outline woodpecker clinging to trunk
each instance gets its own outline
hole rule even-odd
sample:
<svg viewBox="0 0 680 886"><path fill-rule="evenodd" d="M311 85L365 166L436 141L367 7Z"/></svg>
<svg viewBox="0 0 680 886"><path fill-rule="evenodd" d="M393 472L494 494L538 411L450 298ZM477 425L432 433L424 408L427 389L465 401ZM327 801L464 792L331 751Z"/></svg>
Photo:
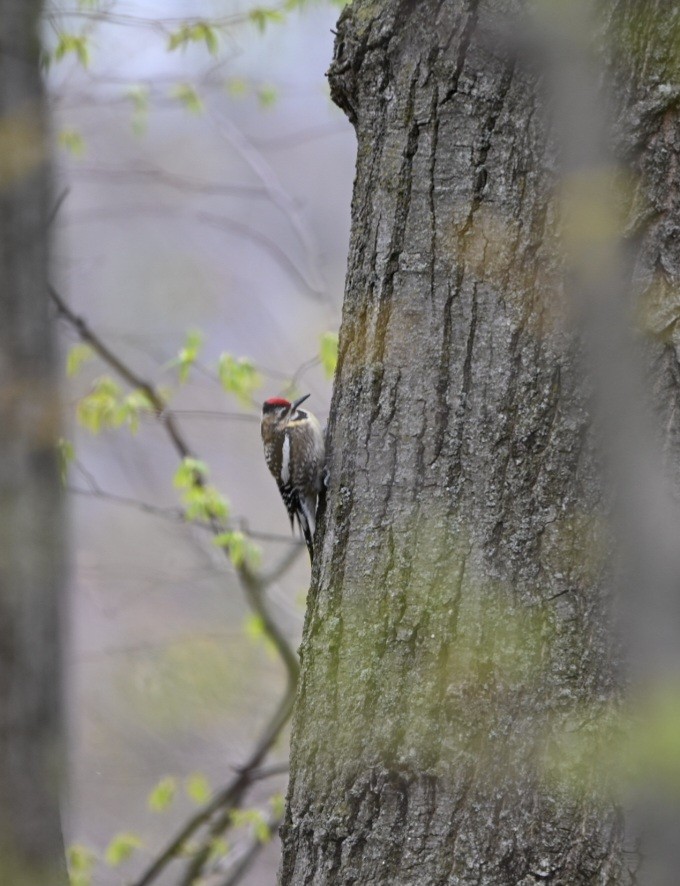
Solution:
<svg viewBox="0 0 680 886"><path fill-rule="evenodd" d="M317 500L322 484L325 455L324 437L319 423L313 414L298 407L311 395L307 394L292 403L282 398L270 398L263 403L261 427L265 458L269 469L276 481L293 528L295 519L305 539L311 560L313 561L313 538L315 526Z"/></svg>

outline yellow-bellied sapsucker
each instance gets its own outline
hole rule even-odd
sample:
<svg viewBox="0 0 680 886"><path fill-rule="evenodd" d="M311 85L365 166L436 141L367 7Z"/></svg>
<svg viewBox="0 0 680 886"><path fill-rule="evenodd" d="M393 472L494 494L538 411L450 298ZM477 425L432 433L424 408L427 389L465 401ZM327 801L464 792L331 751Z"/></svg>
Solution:
<svg viewBox="0 0 680 886"><path fill-rule="evenodd" d="M311 560L313 561L313 539L318 495L322 488L325 456L325 444L320 424L313 414L298 407L311 395L307 394L292 403L282 398L270 398L263 403L261 427L265 458L270 471L275 478L293 528L296 520L305 539Z"/></svg>

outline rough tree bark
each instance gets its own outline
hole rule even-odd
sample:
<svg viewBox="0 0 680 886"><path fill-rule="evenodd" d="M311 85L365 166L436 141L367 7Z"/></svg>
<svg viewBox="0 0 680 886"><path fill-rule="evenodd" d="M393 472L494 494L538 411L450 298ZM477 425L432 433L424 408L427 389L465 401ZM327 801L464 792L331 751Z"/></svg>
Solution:
<svg viewBox="0 0 680 886"><path fill-rule="evenodd" d="M62 773L60 619L63 586L61 497L56 452L59 418L47 297L49 181L45 111L39 66L38 22L42 4L36 0L0 0L0 881L15 886L56 886L67 883L59 806Z"/></svg>
<svg viewBox="0 0 680 886"><path fill-rule="evenodd" d="M607 625L609 602L601 537L602 485L573 338L560 321L561 280L553 177L556 153L536 72L510 49L522 26L505 31L495 13L517 13L517 5L486 0L356 0L341 14L330 78L334 98L357 129L358 149L351 241L337 375L329 425L330 483L302 644L302 675L294 722L291 773L280 879L281 884L433 884L627 883L621 814L589 784L547 775L534 746L541 737L588 720L618 694L617 666ZM674 341L678 305L667 297L680 278L678 160L678 61L672 49L679 13L670 0L642 3L601 3L618 61L617 147L640 179L628 207L635 279L649 302L648 326L667 337L652 347L658 404L673 447L678 438L678 363Z"/></svg>

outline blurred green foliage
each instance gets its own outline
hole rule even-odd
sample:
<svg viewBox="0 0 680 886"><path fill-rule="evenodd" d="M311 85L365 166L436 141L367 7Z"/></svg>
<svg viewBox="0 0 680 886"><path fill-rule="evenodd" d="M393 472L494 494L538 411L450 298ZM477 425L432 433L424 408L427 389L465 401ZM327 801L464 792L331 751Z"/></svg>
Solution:
<svg viewBox="0 0 680 886"><path fill-rule="evenodd" d="M116 867L120 865L131 857L135 850L143 846L143 841L135 834L128 832L123 832L115 836L111 841L106 849L104 858L107 864L112 867Z"/></svg>
<svg viewBox="0 0 680 886"><path fill-rule="evenodd" d="M148 806L151 811L158 812L162 812L167 810L173 802L177 793L177 782L175 778L168 776L160 780L151 791L148 797Z"/></svg>
<svg viewBox="0 0 680 886"><path fill-rule="evenodd" d="M224 352L218 359L218 376L225 391L234 395L244 406L252 406L254 392L263 385L263 380L252 361L246 358L236 358Z"/></svg>
<svg viewBox="0 0 680 886"><path fill-rule="evenodd" d="M86 144L81 133L77 129L71 128L64 128L58 134L58 140L60 145L72 155L75 157L81 157L85 155L86 151Z"/></svg>
<svg viewBox="0 0 680 886"><path fill-rule="evenodd" d="M93 434L97 434L106 429L115 429L125 425L134 433L138 431L141 413L153 411L153 407L145 393L140 390L133 390L128 395L123 394L121 387L109 376L102 376L95 381L90 392L78 402L76 412L79 423Z"/></svg>
<svg viewBox="0 0 680 886"><path fill-rule="evenodd" d="M204 43L210 55L216 55L219 48L218 32L216 28L207 21L201 20L195 22L182 24L177 30L171 33L168 42L168 50L172 51L178 48L185 49L190 43Z"/></svg>
<svg viewBox="0 0 680 886"><path fill-rule="evenodd" d="M184 638L143 657L133 659L121 665L117 678L122 693L139 723L151 725L156 733L169 733L189 728L195 731L213 726L237 705L254 682L263 664L261 650L244 635L235 634L226 645L223 638L198 634ZM177 795L177 780L164 780L152 791L153 809L165 808Z"/></svg>
<svg viewBox="0 0 680 886"><path fill-rule="evenodd" d="M239 568L243 566L247 566L251 569L258 569L261 559L261 548L249 540L245 534L239 531L228 531L216 535L213 539L213 543L220 547L224 548L228 551L231 561L235 568Z"/></svg>
<svg viewBox="0 0 680 886"><path fill-rule="evenodd" d="M83 343L77 344L70 348L67 355L66 369L68 377L73 377L78 374L84 363L93 359L95 355L95 353L90 345Z"/></svg>
<svg viewBox="0 0 680 886"><path fill-rule="evenodd" d="M185 779L185 787L187 795L192 801L198 805L202 805L208 802L212 794L212 790L206 777L200 773L194 773Z"/></svg>
<svg viewBox="0 0 680 886"><path fill-rule="evenodd" d="M192 84L186 83L179 83L170 90L170 96L175 99L183 105L187 111L196 114L201 114L204 110L204 104L196 89Z"/></svg>
<svg viewBox="0 0 680 886"><path fill-rule="evenodd" d="M67 854L67 860L71 886L91 886L97 858L95 853L81 844L74 844L68 847Z"/></svg>
<svg viewBox="0 0 680 886"><path fill-rule="evenodd" d="M320 357L321 363L327 378L330 379L334 376L338 357L338 334L330 331L323 334L320 341Z"/></svg>

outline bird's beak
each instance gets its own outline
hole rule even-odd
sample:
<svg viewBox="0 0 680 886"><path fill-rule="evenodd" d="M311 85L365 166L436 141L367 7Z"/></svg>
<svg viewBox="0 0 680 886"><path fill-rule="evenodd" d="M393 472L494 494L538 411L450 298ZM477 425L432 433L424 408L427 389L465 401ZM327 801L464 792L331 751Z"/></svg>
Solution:
<svg viewBox="0 0 680 886"><path fill-rule="evenodd" d="M291 412L295 412L300 405L311 396L309 393L295 400L291 407Z"/></svg>

